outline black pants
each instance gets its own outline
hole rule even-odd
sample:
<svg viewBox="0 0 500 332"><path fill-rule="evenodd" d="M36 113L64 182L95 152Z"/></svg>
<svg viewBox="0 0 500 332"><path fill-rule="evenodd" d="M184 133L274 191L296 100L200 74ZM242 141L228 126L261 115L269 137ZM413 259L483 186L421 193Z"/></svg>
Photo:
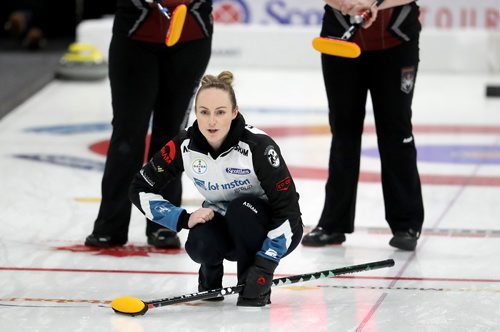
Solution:
<svg viewBox="0 0 500 332"><path fill-rule="evenodd" d="M329 164L329 176L325 187L326 191L325 203L319 223L327 232L352 233L354 228L357 189L360 167L361 142L367 95L369 90L373 105L378 145L381 161L381 173L386 219L392 231L413 229L420 232L424 217L420 178L417 168L416 149L411 124L413 91L418 65L419 57L418 40L383 51L365 52L357 59L351 59L322 55L322 68L329 106L329 119L332 135Z"/></svg>
<svg viewBox="0 0 500 332"><path fill-rule="evenodd" d="M192 98L201 78L205 71L211 54L211 38L182 43L170 47L160 44L138 42L122 36L114 35L110 44L109 57L109 75L111 87L113 112L113 129L102 182L102 200L94 228L93 234L110 236L113 243L123 243L127 241L131 210L131 203L128 198L128 189L132 178L140 169L144 163L145 149L145 140L153 112L151 140L148 155L148 159L173 137L185 123ZM165 188L163 195L175 205L180 205L182 190L180 176ZM150 234L162 226L148 221L145 234Z"/></svg>
<svg viewBox="0 0 500 332"><path fill-rule="evenodd" d="M267 202L253 197L243 197L232 200L224 217L217 212L213 220L203 224L199 224L190 230L185 246L186 251L195 262L212 266L222 263L224 259L237 262L238 277L242 276L249 266L253 264L256 254L260 250L270 228L271 213ZM291 221L292 233L292 241L285 255L286 256L295 249L301 240L303 231L302 223L300 219ZM242 203L249 202L259 213L254 212Z"/></svg>

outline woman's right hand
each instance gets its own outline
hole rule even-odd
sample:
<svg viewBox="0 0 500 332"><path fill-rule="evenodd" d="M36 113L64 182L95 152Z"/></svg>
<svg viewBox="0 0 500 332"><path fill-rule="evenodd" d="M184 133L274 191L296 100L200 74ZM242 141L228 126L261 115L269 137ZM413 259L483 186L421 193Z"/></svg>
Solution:
<svg viewBox="0 0 500 332"><path fill-rule="evenodd" d="M208 208L200 208L191 213L188 222L188 226L189 228L193 228L195 226L200 223L204 223L214 218L214 212L212 209Z"/></svg>

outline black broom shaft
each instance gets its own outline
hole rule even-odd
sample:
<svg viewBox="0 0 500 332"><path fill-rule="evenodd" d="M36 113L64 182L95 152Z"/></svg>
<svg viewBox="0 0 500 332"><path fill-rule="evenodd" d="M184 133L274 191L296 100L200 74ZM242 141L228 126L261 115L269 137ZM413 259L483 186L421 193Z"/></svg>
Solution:
<svg viewBox="0 0 500 332"><path fill-rule="evenodd" d="M325 278L341 275L364 271L367 271L375 269L394 266L394 260L388 259L389 260L380 261L345 267L331 270L327 270L314 273L285 277L273 280L273 285L279 286L278 285L295 283L300 282Z"/></svg>
<svg viewBox="0 0 500 332"><path fill-rule="evenodd" d="M271 284L274 286L278 286L319 279L333 277L340 275L372 270L381 268L394 266L394 259L388 259L386 260L380 261L356 265L335 269L322 271L318 272L291 276L274 279ZM174 304L206 299L213 298L226 295L230 295L240 293L243 289L245 284L235 286L216 289L169 298L147 301L144 302L149 308L154 307L160 307Z"/></svg>

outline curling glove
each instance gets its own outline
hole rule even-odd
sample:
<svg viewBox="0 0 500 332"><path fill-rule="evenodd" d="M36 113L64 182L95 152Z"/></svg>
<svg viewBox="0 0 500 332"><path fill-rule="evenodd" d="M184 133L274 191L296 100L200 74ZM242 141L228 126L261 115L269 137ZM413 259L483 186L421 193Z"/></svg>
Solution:
<svg viewBox="0 0 500 332"><path fill-rule="evenodd" d="M237 305L240 306L261 307L271 303L270 300L271 289L274 272L278 264L275 262L256 255L255 263L246 270L245 286L238 298Z"/></svg>

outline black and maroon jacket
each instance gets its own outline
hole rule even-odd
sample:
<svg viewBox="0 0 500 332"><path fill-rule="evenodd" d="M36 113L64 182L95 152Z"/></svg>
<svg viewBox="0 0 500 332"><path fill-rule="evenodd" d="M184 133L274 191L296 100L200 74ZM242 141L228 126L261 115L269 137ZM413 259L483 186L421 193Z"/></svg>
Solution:
<svg viewBox="0 0 500 332"><path fill-rule="evenodd" d="M391 48L405 42L408 42L417 39L421 30L421 24L419 20L420 10L415 1L405 5L381 10L379 10L377 18L368 29L360 28L353 37L352 41L360 46L361 50L365 51L380 50ZM349 15L345 16L339 11L326 4L321 35L323 37L341 37L351 24Z"/></svg>
<svg viewBox="0 0 500 332"><path fill-rule="evenodd" d="M170 21L163 15L154 2L142 0L117 0L117 5L114 22L113 33L127 36L135 40L156 43L164 43ZM213 32L212 5L212 0L160 0L162 6L168 9L171 14L178 4L187 4L188 10L183 30L179 42L199 39L210 37Z"/></svg>

